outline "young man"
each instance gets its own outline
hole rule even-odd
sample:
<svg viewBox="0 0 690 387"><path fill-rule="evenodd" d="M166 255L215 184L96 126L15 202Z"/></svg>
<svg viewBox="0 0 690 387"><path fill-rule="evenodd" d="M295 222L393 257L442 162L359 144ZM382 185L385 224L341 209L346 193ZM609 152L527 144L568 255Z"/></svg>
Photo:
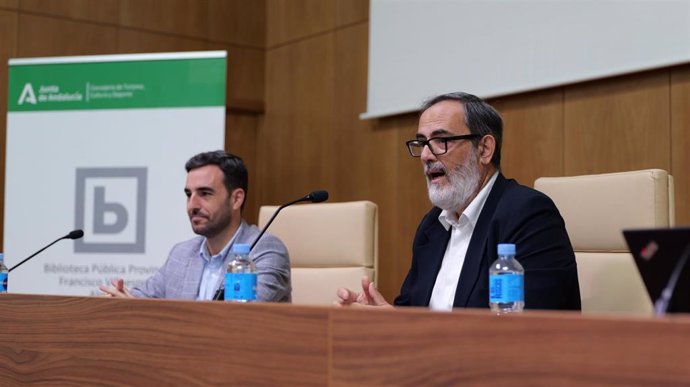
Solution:
<svg viewBox="0 0 690 387"><path fill-rule="evenodd" d="M142 297L211 300L222 285L227 265L232 259L232 244L237 243L252 244L261 231L256 226L248 225L241 217L248 186L248 172L241 158L224 151L220 150L199 154L191 158L185 165L188 174L184 191L187 198L187 211L193 231L200 236L177 244L172 249L165 264L140 287L126 289L122 279L113 281L112 286L100 286L100 290L110 297ZM257 301L291 302L290 268L288 252L283 243L273 235L265 233L251 252L250 257L256 265L258 274L257 289Z"/></svg>

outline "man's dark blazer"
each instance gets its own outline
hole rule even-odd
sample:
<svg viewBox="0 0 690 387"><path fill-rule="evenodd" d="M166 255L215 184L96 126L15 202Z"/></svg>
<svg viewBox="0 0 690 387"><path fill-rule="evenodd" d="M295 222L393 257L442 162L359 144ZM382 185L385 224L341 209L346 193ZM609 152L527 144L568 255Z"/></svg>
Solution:
<svg viewBox="0 0 690 387"><path fill-rule="evenodd" d="M481 212L470 241L458 284L453 307L487 308L489 292L488 284L489 266L497 257L497 243L516 243L516 257L525 269L525 307L531 309L565 309L580 310L581 306L575 256L561 216L551 199L542 193L507 179L500 172ZM394 301L394 305L419 306L428 306L437 275L439 271L451 233L444 228L438 219L441 209L435 207L426 214L418 228L414 239L412 264L399 295Z"/></svg>

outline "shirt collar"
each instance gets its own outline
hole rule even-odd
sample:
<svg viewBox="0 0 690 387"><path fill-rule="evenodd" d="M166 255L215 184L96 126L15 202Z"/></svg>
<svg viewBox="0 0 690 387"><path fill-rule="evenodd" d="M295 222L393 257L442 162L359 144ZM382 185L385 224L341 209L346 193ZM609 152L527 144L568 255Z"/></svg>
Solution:
<svg viewBox="0 0 690 387"><path fill-rule="evenodd" d="M240 225L233 236L230 240L217 255L213 256L210 253L207 246L207 240L208 239L204 238L200 247L199 254L201 258L208 262L215 258L220 257L226 257L237 236L240 232L245 224L242 221Z"/></svg>
<svg viewBox="0 0 690 387"><path fill-rule="evenodd" d="M470 203L460 216L461 217L456 219L455 213L444 210L439 214L438 219L447 232L451 226L455 226L459 224L461 218L466 218L471 224L473 228L476 225L477 221L490 192L498 176L498 171L496 171L489 180L487 184L483 187L474 199Z"/></svg>

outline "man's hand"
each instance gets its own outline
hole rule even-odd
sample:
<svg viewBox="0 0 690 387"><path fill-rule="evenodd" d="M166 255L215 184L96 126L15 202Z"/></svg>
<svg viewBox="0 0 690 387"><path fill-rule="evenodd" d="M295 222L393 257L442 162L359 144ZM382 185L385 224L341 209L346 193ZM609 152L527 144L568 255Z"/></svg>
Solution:
<svg viewBox="0 0 690 387"><path fill-rule="evenodd" d="M350 306L354 307L371 306L392 308L392 305L390 305L376 288L373 282L366 276L363 277L361 282L362 288L362 292L358 293L345 288L341 288L337 290L337 299L335 304L339 306Z"/></svg>
<svg viewBox="0 0 690 387"><path fill-rule="evenodd" d="M135 297L130 293L128 289L124 287L124 281L122 278L111 281L112 286L102 285L99 286L99 289L104 293L103 297L110 297L131 298Z"/></svg>

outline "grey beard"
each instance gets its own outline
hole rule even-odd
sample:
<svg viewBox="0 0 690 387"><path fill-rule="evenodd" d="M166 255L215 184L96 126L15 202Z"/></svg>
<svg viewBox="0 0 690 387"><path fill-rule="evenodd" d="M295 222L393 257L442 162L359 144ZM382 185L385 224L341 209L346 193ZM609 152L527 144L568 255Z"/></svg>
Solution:
<svg viewBox="0 0 690 387"><path fill-rule="evenodd" d="M427 178L428 193L430 201L436 206L449 212L455 212L467 205L477 192L481 181L481 175L475 151L469 153L464 163L459 165L454 169L447 172L446 177L449 183L447 187L443 188L431 184Z"/></svg>

